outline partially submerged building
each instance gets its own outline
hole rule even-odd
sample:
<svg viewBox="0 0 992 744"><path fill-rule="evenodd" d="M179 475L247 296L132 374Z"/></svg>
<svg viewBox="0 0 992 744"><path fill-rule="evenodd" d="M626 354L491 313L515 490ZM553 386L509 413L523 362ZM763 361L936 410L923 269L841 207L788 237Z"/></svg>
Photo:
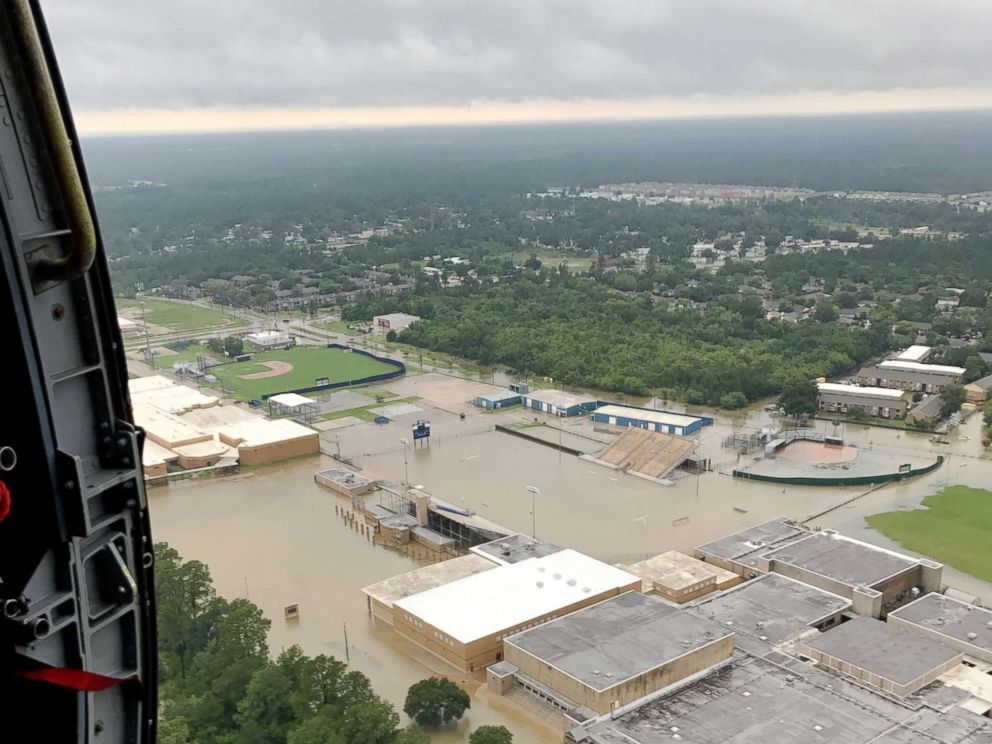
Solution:
<svg viewBox="0 0 992 744"><path fill-rule="evenodd" d="M362 591L366 596L369 612L372 617L389 625L393 625L393 611L394 603L407 597L453 582L471 575L496 568L498 564L481 556L470 554L441 561L394 576L364 587Z"/></svg>
<svg viewBox="0 0 992 744"><path fill-rule="evenodd" d="M690 616L657 598L634 592L628 592L510 637L504 641L504 659L497 672L500 690L504 692L508 666L512 664L515 683L543 695L559 708L579 720L620 710L644 700L682 681L729 662L734 648L734 633L718 624Z"/></svg>
<svg viewBox="0 0 992 744"><path fill-rule="evenodd" d="M661 411L637 407L612 404L599 406L593 413L591 419L596 422L625 427L630 427L679 436L686 436L697 433L702 427L714 423L712 418L668 411Z"/></svg>
<svg viewBox="0 0 992 744"><path fill-rule="evenodd" d="M375 482L359 473L343 467L332 467L317 472L314 476L315 482L324 487L343 495L353 498L368 492L374 487Z"/></svg>
<svg viewBox="0 0 992 744"><path fill-rule="evenodd" d="M522 399L521 394L508 390L503 390L494 392L476 395L473 401L474 405L487 410L496 410L521 403Z"/></svg>
<svg viewBox="0 0 992 744"><path fill-rule="evenodd" d="M857 377L859 384L908 391L918 391L928 393L938 393L945 386L962 382L965 369L957 366L930 364L894 359L884 361L876 365L863 368L859 371Z"/></svg>
<svg viewBox="0 0 992 744"><path fill-rule="evenodd" d="M530 558L472 575L402 599L393 603L393 624L400 633L437 656L465 671L479 670L502 659L504 638L613 596L639 588L640 578L572 550L565 549L540 557Z"/></svg>
<svg viewBox="0 0 992 744"><path fill-rule="evenodd" d="M591 396L580 394L574 394L552 389L541 389L537 390L531 390L522 395L522 402L525 407L562 417L568 417L595 410L599 404L598 400Z"/></svg>
<svg viewBox="0 0 992 744"><path fill-rule="evenodd" d="M874 386L862 386L823 382L817 384L817 408L822 413L840 413L845 414L857 410L868 416L886 418L899 419L905 416L907 408L904 392L898 389Z"/></svg>

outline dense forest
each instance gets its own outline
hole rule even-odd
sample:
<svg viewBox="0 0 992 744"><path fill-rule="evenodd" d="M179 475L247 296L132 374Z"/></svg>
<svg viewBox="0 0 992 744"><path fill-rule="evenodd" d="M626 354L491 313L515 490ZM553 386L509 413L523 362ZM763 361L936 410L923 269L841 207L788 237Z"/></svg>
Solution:
<svg viewBox="0 0 992 744"><path fill-rule="evenodd" d="M658 392L693 403L734 407L778 392L789 378L840 374L887 348L888 331L849 329L826 323L796 324L765 320L759 299L733 296L706 310L674 309L652 301L651 296L627 297L590 278L553 272L524 276L511 283L389 300L368 299L348 308L346 317L366 317L381 310L403 309L425 319L402 332L400 340L472 359L484 364L503 364L520 372L552 377L556 382L644 395Z"/></svg>

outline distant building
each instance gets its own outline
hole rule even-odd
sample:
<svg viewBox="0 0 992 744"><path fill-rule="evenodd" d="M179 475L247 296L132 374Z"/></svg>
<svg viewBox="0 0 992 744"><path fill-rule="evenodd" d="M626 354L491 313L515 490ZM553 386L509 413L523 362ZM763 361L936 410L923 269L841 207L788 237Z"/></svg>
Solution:
<svg viewBox="0 0 992 744"><path fill-rule="evenodd" d="M521 403L522 397L521 395L510 390L504 390L495 392L477 395L474 399L474 405L487 410L494 410Z"/></svg>
<svg viewBox="0 0 992 744"><path fill-rule="evenodd" d="M522 400L525 407L563 417L568 417L595 410L599 404L597 400L591 396L579 394L573 394L551 389L542 389L538 390L532 390L522 395Z"/></svg>
<svg viewBox="0 0 992 744"><path fill-rule="evenodd" d="M630 406L608 404L600 407L593 412L592 421L620 426L640 428L662 433L684 436L698 432L702 427L714 423L711 418L666 411L660 411Z"/></svg>
<svg viewBox="0 0 992 744"><path fill-rule="evenodd" d="M894 357L895 360L907 362L924 363L932 355L932 348L924 345L912 345Z"/></svg>
<svg viewBox="0 0 992 744"><path fill-rule="evenodd" d="M285 331L273 330L265 330L247 334L244 339L260 350L268 350L289 348L295 345L295 338Z"/></svg>
<svg viewBox="0 0 992 744"><path fill-rule="evenodd" d="M135 334L140 331L140 326L134 321L128 318L118 315L117 320L121 334L125 336Z"/></svg>
<svg viewBox="0 0 992 744"><path fill-rule="evenodd" d="M863 368L858 372L857 381L862 385L931 393L936 393L948 384L961 384L965 368L946 365L926 364L895 359L884 361L877 365Z"/></svg>
<svg viewBox="0 0 992 744"><path fill-rule="evenodd" d="M944 403L942 396L936 394L925 397L911 408L907 414L907 418L917 424L926 425L931 425L935 423L940 419L942 410Z"/></svg>
<svg viewBox="0 0 992 744"><path fill-rule="evenodd" d="M992 389L992 375L989 375L964 386L965 388L967 402L978 404L984 403L988 398L989 390Z"/></svg>
<svg viewBox="0 0 992 744"><path fill-rule="evenodd" d="M387 334L390 330L398 333L405 329L415 322L421 319L419 316L403 313L391 313L382 315L374 316L373 321L373 327L376 333Z"/></svg>
<svg viewBox="0 0 992 744"><path fill-rule="evenodd" d="M902 390L880 387L847 385L835 383L817 383L817 408L822 413L839 413L846 414L856 408L866 415L875 417L899 419L905 417L907 405Z"/></svg>

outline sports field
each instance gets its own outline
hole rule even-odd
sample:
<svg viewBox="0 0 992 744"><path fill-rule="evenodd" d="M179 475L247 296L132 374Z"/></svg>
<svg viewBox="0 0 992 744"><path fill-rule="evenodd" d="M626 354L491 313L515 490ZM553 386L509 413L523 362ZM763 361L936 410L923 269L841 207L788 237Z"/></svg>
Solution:
<svg viewBox="0 0 992 744"><path fill-rule="evenodd" d="M189 331L234 325L236 321L221 311L188 303L172 302L167 300L144 298L144 315L149 325L168 327L178 331ZM118 298L116 302L119 311L124 310L123 314L140 324L142 318L141 303L137 300Z"/></svg>
<svg viewBox="0 0 992 744"><path fill-rule="evenodd" d="M220 365L208 368L209 373L214 375L241 400L261 399L263 395L313 386L317 378L327 378L330 383L356 380L369 376L393 371L394 367L359 354L321 347L298 347L291 349L257 353L252 361Z"/></svg>
<svg viewBox="0 0 992 744"><path fill-rule="evenodd" d="M924 499L923 506L928 508L877 514L867 518L868 524L909 549L928 556L986 581L992 581L992 492L963 486L952 486Z"/></svg>

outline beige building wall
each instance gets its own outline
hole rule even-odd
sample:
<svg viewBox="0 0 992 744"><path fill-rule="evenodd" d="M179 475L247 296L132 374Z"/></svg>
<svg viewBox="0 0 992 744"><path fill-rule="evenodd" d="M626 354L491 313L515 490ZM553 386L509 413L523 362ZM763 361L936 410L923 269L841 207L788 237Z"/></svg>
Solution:
<svg viewBox="0 0 992 744"><path fill-rule="evenodd" d="M900 697L906 697L933 682L946 672L959 665L963 657L962 653L911 682L901 684L822 652L800 643L798 646L800 653L821 664L841 673L852 677L872 686Z"/></svg>
<svg viewBox="0 0 992 744"><path fill-rule="evenodd" d="M465 643L446 635L433 625L399 608L393 608L393 624L397 631L430 652L464 671L479 671L503 658L503 639L512 634L562 616L620 594L640 589L640 579L625 586L590 596L580 601L557 609L496 633Z"/></svg>
<svg viewBox="0 0 992 744"><path fill-rule="evenodd" d="M319 433L314 433L294 439L254 447L242 445L238 447L239 461L240 465L258 465L319 452ZM225 437L221 436L222 442Z"/></svg>
<svg viewBox="0 0 992 744"><path fill-rule="evenodd" d="M505 658L523 673L563 696L600 714L610 713L611 708L620 708L643 698L679 681L729 659L733 653L734 635L729 635L687 653L660 666L628 680L624 680L605 690L599 691L510 643L505 645Z"/></svg>

